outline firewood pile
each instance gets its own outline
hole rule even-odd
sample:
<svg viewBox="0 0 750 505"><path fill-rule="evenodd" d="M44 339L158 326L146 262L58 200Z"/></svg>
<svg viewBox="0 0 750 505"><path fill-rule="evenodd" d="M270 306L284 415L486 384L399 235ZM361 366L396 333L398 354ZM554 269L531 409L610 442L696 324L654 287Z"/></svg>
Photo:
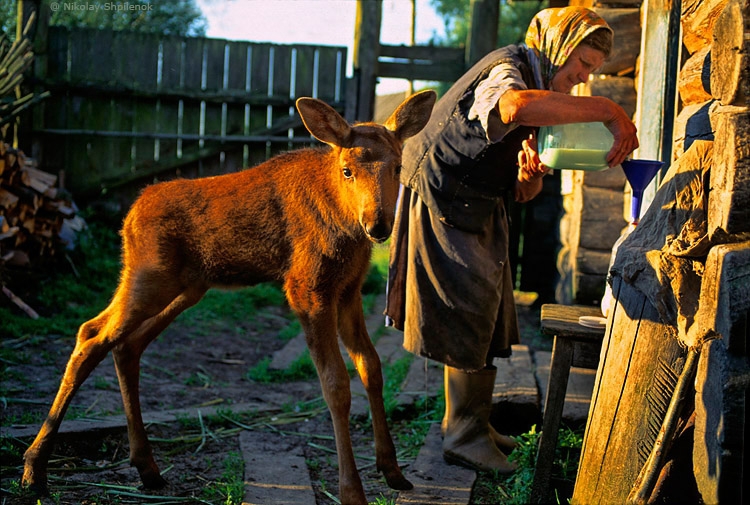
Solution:
<svg viewBox="0 0 750 505"><path fill-rule="evenodd" d="M0 141L0 270L7 266L33 266L34 262L41 259L48 259L63 256L66 250L73 247L76 233L85 227L85 221L77 213L77 209L69 194L57 187L57 176L39 169L36 160L27 156L22 152Z"/></svg>

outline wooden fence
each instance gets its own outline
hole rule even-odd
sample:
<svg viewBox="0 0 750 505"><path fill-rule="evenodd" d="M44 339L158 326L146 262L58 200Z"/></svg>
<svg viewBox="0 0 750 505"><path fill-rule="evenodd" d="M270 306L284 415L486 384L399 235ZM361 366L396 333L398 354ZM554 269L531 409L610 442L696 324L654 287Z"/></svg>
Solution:
<svg viewBox="0 0 750 505"><path fill-rule="evenodd" d="M83 199L138 182L151 182L156 178L233 171L266 159L271 154L311 140L293 106L297 96L315 96L344 111L346 47L299 45L292 46L99 30L50 27L47 36L46 66L41 84L52 93L35 120L31 133L43 147L44 164L48 170L64 173L66 187Z"/></svg>

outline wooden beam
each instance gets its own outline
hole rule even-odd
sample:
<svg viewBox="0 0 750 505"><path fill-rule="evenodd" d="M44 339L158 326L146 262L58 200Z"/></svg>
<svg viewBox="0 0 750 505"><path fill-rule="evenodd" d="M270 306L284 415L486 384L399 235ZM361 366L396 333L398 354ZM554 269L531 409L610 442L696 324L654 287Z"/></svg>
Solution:
<svg viewBox="0 0 750 505"><path fill-rule="evenodd" d="M669 0L644 0L642 9L644 24L642 28L642 37L636 88L639 92L636 107L636 125L638 130L640 146L635 155L638 158L664 161L665 165L662 173L668 169L671 160L673 129L677 99L676 88L680 55L679 33L680 11L680 3ZM661 178L657 176L646 192L645 198L648 203L652 200Z"/></svg>
<svg viewBox="0 0 750 505"><path fill-rule="evenodd" d="M357 0L355 27L355 37L353 51L353 71L357 87L355 121L369 121L373 119L376 81L378 73L378 58L380 50L380 33L382 18L382 0Z"/></svg>
<svg viewBox="0 0 750 505"><path fill-rule="evenodd" d="M471 66L488 53L497 48L497 35L499 19L499 0L471 0L471 16L470 27L466 47L466 61L467 67Z"/></svg>

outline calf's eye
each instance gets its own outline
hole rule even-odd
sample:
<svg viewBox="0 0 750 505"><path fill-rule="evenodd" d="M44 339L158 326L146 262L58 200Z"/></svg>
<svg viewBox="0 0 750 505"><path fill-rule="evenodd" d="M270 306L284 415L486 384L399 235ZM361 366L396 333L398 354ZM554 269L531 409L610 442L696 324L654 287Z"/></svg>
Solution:
<svg viewBox="0 0 750 505"><path fill-rule="evenodd" d="M348 167L344 167L342 171L345 178L347 178L347 179L352 177L352 172Z"/></svg>

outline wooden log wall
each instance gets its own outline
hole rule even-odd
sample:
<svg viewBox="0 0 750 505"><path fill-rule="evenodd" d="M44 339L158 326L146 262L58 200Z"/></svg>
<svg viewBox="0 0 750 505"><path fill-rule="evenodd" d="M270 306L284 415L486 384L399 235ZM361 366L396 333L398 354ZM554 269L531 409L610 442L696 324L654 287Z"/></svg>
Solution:
<svg viewBox="0 0 750 505"><path fill-rule="evenodd" d="M709 168L710 180L703 182L707 253L703 260L696 253L692 270L701 279L698 286L685 283L677 287L680 299L698 300L696 306L678 306L682 319L671 325L648 299L655 293L643 293L621 277L615 275L616 304L608 322L572 503L745 503L748 493L746 426L748 367L748 317L750 313L750 138L749 78L750 60L750 0L682 0L681 17L684 55L678 82L680 110L675 129L674 162L685 162L694 173ZM692 161L690 145L713 153L702 165Z"/></svg>
<svg viewBox="0 0 750 505"><path fill-rule="evenodd" d="M561 175L564 213L560 223L560 239L561 245L557 265L560 278L555 297L558 303L598 304L605 290L606 275L612 247L627 223L624 195L626 179L621 169L618 167L600 172L591 172L564 170ZM612 53L598 73L589 82L576 87L572 93L586 96L591 95L606 96L622 106L633 117L636 105L635 71L641 38L640 13L640 1L577 0L569 4L590 7L603 17L615 31L615 42Z"/></svg>

